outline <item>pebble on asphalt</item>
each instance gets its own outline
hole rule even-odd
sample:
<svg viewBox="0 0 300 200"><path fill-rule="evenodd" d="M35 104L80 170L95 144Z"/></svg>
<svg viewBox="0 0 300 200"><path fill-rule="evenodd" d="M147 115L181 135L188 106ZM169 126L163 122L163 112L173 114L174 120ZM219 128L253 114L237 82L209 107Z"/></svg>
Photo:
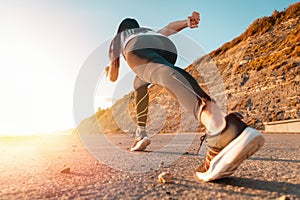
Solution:
<svg viewBox="0 0 300 200"><path fill-rule="evenodd" d="M164 183L170 183L172 178L172 174L169 172L161 172L163 173L159 174L158 179L159 182Z"/></svg>
<svg viewBox="0 0 300 200"><path fill-rule="evenodd" d="M276 199L281 200L290 200L290 198L288 196L284 195Z"/></svg>
<svg viewBox="0 0 300 200"><path fill-rule="evenodd" d="M70 168L68 167L60 171L60 173L70 173Z"/></svg>

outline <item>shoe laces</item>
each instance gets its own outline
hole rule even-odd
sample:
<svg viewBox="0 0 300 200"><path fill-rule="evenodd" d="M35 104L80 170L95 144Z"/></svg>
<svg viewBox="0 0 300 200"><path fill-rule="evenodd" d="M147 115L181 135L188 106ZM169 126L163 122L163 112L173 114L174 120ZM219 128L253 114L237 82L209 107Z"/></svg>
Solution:
<svg viewBox="0 0 300 200"><path fill-rule="evenodd" d="M206 133L200 137L200 144L196 152L196 154L198 154L201 148L203 143L207 136L207 133Z"/></svg>
<svg viewBox="0 0 300 200"><path fill-rule="evenodd" d="M219 149L211 148L207 146L206 149L207 147L207 149L204 162L195 169L198 172L204 172L208 170L210 165L211 160L221 151L217 150ZM197 154L198 154L200 150L203 143L207 136L207 133L205 134L204 135L200 137L200 144L197 150Z"/></svg>
<svg viewBox="0 0 300 200"><path fill-rule="evenodd" d="M141 140L136 138L135 137L133 144L132 143L132 148L136 146L136 144Z"/></svg>

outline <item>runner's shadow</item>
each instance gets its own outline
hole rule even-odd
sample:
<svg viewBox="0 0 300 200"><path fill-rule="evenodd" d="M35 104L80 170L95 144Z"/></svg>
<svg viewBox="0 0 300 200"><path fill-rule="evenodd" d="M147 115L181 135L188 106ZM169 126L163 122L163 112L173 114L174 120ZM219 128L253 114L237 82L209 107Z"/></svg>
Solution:
<svg viewBox="0 0 300 200"><path fill-rule="evenodd" d="M187 152L174 152L162 151L158 151L152 150L154 151L148 151L151 152L159 154L166 154L175 155L190 156L198 156L198 154Z"/></svg>
<svg viewBox="0 0 300 200"><path fill-rule="evenodd" d="M128 148L127 150L128 152L133 153L140 154L145 153L149 153L154 152L150 150L136 151L130 151Z"/></svg>
<svg viewBox="0 0 300 200"><path fill-rule="evenodd" d="M133 152L129 150L128 150L129 152L134 153L148 153L163 154L175 155L190 156L198 156L198 154L187 152L181 153L183 152L173 152L161 151L151 150L137 151L133 151Z"/></svg>
<svg viewBox="0 0 300 200"><path fill-rule="evenodd" d="M257 180L248 178L234 177L227 177L229 178L225 178L213 181L213 183L224 185L229 185L238 187L242 187L255 190L260 190L265 191L282 193L284 189L287 193L295 195L300 195L300 190L299 192L300 184L296 184L284 182L269 181L263 180Z"/></svg>
<svg viewBox="0 0 300 200"><path fill-rule="evenodd" d="M284 162L299 163L300 163L300 160L292 160L284 159L270 158L260 158L254 157L252 158L247 158L250 160L255 160L270 161Z"/></svg>

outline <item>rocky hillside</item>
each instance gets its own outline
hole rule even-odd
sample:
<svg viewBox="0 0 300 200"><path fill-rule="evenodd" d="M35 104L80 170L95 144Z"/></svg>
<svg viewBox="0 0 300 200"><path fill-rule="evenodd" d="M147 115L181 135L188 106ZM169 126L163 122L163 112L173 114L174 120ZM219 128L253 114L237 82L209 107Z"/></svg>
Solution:
<svg viewBox="0 0 300 200"><path fill-rule="evenodd" d="M261 130L264 129L263 122L300 118L300 3L296 3L282 12L274 11L273 15L255 20L243 34L207 55L198 59L191 65L186 68L199 83L199 85L211 95L226 112L238 111L245 117L244 120L251 125ZM150 107L148 125L149 132L154 134L160 132L179 132L199 131L203 128L192 116L179 106L179 104L171 98L165 90L159 86L152 86L150 89ZM134 98L134 93L130 93L116 103L111 109L103 110L99 110L96 114L85 120L80 124L79 129L85 130L85 132L94 133L98 133L98 122L104 132L133 132L135 128L134 123L135 119Z"/></svg>

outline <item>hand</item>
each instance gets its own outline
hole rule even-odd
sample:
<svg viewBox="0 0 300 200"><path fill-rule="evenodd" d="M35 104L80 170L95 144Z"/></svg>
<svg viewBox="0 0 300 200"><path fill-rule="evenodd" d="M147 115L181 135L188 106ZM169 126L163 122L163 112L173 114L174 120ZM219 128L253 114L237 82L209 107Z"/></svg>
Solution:
<svg viewBox="0 0 300 200"><path fill-rule="evenodd" d="M107 78L109 72L109 68L111 67L107 66L105 69L105 72L104 72Z"/></svg>
<svg viewBox="0 0 300 200"><path fill-rule="evenodd" d="M188 27L193 28L197 28L200 21L200 14L201 13L194 11L191 16L188 16Z"/></svg>

